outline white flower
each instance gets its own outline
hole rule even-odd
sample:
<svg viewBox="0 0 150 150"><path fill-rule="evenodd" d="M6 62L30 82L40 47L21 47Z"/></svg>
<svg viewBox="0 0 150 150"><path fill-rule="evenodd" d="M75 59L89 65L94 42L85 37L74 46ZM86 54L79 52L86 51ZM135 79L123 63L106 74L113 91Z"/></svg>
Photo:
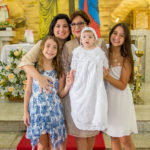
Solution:
<svg viewBox="0 0 150 150"><path fill-rule="evenodd" d="M18 74L21 70L17 68L16 68L12 71L16 74Z"/></svg>
<svg viewBox="0 0 150 150"><path fill-rule="evenodd" d="M14 60L14 59L9 57L8 62L11 64Z"/></svg>

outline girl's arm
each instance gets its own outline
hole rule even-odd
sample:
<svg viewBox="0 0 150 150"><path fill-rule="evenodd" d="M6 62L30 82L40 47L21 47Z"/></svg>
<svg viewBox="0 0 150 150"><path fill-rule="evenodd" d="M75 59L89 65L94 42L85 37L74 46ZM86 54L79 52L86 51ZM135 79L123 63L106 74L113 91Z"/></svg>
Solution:
<svg viewBox="0 0 150 150"><path fill-rule="evenodd" d="M67 73L66 80L66 85L65 82L65 75L63 74L61 78L60 76L59 83L58 94L60 97L61 98L62 98L68 94L66 93L68 93L70 88L73 83L74 79L74 72L72 69L71 71Z"/></svg>
<svg viewBox="0 0 150 150"><path fill-rule="evenodd" d="M29 116L28 109L29 102L32 91L32 77L28 75L27 76L27 84L25 89L24 100L24 124L27 126L29 126L30 122Z"/></svg>
<svg viewBox="0 0 150 150"><path fill-rule="evenodd" d="M72 69L69 73L68 71L70 67L69 66L70 62L69 64L68 58L69 59L68 55L67 50L67 46L64 46L64 50L62 50L67 52L62 53L64 54L62 54L63 65L65 72L61 78L59 80L59 86L58 93L60 97L61 98L62 98L67 95L67 92L68 94L70 88L73 83L74 79L74 74L77 62L76 61L76 56L77 58L76 53L74 49L72 53L73 54L71 64L71 69ZM66 75L66 85L65 82L65 73Z"/></svg>
<svg viewBox="0 0 150 150"><path fill-rule="evenodd" d="M121 75L119 80L118 80L114 78L109 74L109 69L108 71L105 67L104 70L104 79L108 81L108 82L117 88L121 89L119 90L124 90L126 87L130 78L131 70L131 65L128 59L126 59L124 63L124 67L123 65Z"/></svg>

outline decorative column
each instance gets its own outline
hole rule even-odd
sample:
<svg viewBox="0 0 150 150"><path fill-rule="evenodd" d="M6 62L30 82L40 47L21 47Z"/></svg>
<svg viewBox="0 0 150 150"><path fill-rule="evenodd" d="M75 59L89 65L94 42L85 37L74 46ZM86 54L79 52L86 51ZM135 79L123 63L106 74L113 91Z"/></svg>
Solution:
<svg viewBox="0 0 150 150"><path fill-rule="evenodd" d="M136 85L135 89L136 89L135 93L133 93L134 103L137 104L144 104L144 102L142 98L140 96L140 90L139 86L141 83L141 68L140 70L141 66L141 58L144 54L144 51L140 49L140 47L142 44L142 42L137 44L139 44L139 45L138 49L140 50L136 50L135 53L138 58L137 61L137 72L135 77L136 79Z"/></svg>

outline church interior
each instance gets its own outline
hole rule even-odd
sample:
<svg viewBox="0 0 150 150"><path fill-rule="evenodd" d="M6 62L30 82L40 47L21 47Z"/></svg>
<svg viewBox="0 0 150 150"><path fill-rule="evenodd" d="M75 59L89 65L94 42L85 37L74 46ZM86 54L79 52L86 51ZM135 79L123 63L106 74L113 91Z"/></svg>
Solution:
<svg viewBox="0 0 150 150"><path fill-rule="evenodd" d="M112 27L119 22L123 22L127 24L130 30L132 46L132 50L135 62L134 67L134 74L135 76L134 85L131 86L134 100L134 103L138 128L138 134L133 135L133 140L135 144L137 150L150 150L150 67L149 63L150 53L150 0L96 0L97 4L98 4L99 28L100 33L99 37L103 38L107 44L109 43L108 36L109 38L109 33ZM25 49L26 52L30 50L34 45L38 41L44 37L48 32L49 26L52 19L59 13L64 13L69 16L74 11L79 9L79 0L9 0L0 0L0 68L4 67L3 66L3 61L6 65L5 69L8 70L7 65L9 58L10 57L14 58L18 54L10 55L9 56L9 52L16 49ZM8 91L2 87L3 83L2 72L0 74L0 143L0 150L13 150L17 149L18 144L22 138L26 129L23 122L23 95L15 96L11 99L9 99L7 94L17 87L12 87L9 85ZM111 150L111 144L110 137L103 133L105 144L105 150ZM25 83L22 83L22 87L20 87L24 93ZM23 82L25 77L22 74L21 81ZM15 71L16 67L15 65L14 69Z"/></svg>

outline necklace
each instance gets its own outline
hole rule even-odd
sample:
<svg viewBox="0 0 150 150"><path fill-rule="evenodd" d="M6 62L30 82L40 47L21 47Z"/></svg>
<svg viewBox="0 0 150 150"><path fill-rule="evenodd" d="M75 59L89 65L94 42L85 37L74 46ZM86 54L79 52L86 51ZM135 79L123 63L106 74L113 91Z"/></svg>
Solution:
<svg viewBox="0 0 150 150"><path fill-rule="evenodd" d="M114 58L115 65L116 63L118 67L119 66L121 65L117 58Z"/></svg>

